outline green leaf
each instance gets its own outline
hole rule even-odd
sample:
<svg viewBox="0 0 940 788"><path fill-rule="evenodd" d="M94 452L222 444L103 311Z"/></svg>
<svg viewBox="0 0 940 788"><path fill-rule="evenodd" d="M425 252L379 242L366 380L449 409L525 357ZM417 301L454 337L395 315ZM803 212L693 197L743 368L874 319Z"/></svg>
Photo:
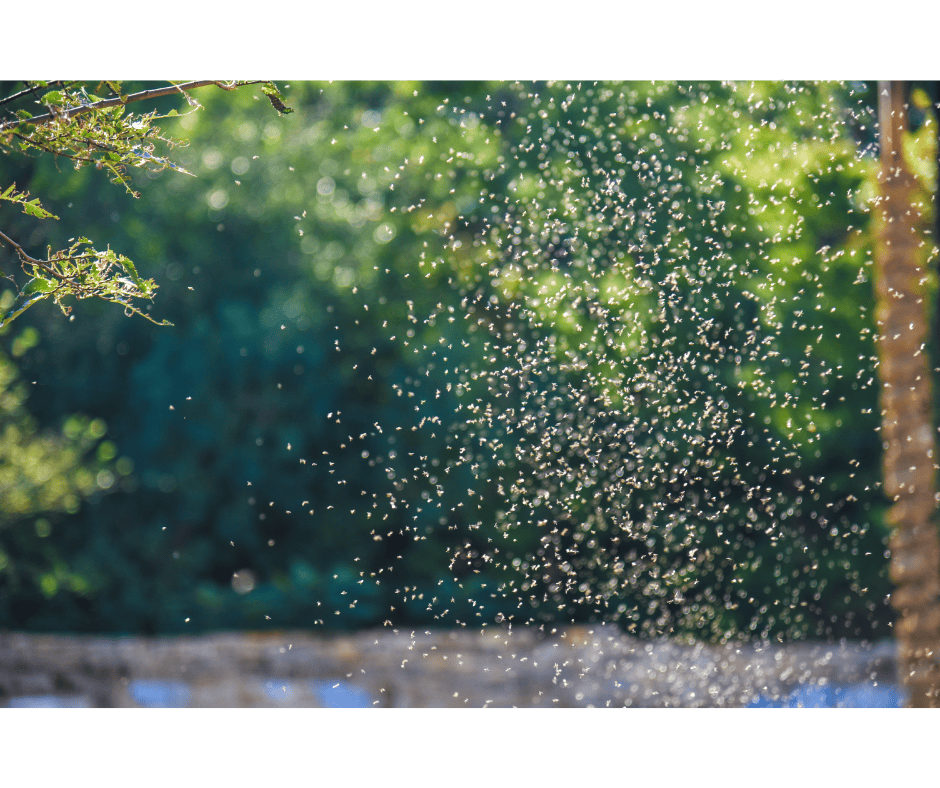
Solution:
<svg viewBox="0 0 940 788"><path fill-rule="evenodd" d="M136 285L140 288L143 284L142 281L133 262L129 259L123 256L120 261L120 262Z"/></svg>
<svg viewBox="0 0 940 788"><path fill-rule="evenodd" d="M27 202L28 193L15 191L15 183L4 191L0 196L0 200L4 200L15 203L21 204L25 213L41 219L58 217L43 208L37 198Z"/></svg>
<svg viewBox="0 0 940 788"><path fill-rule="evenodd" d="M51 91L44 95L42 100L46 105L52 104L59 105L65 103L66 95L61 91Z"/></svg>
<svg viewBox="0 0 940 788"><path fill-rule="evenodd" d="M42 207L37 198L29 202L24 202L23 205L24 212L32 216L43 219L48 218L59 218Z"/></svg>
<svg viewBox="0 0 940 788"><path fill-rule="evenodd" d="M293 112L293 109L284 104L284 97L273 83L267 83L261 86L262 91L268 98L274 108L281 114L288 114Z"/></svg>
<svg viewBox="0 0 940 788"><path fill-rule="evenodd" d="M0 330L5 327L29 308L39 301L43 300L43 294L35 294L32 298L28 298L18 307L0 318Z"/></svg>
<svg viewBox="0 0 940 788"><path fill-rule="evenodd" d="M54 281L40 277L36 277L28 282L23 289L23 293L26 295L30 295L36 293L48 293L53 291L56 289L56 285Z"/></svg>

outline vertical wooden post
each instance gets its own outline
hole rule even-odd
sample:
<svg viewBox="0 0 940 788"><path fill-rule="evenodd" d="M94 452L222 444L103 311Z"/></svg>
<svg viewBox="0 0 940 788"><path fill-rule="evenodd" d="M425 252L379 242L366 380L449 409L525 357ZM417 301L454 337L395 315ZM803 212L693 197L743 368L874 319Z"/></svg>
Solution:
<svg viewBox="0 0 940 788"><path fill-rule="evenodd" d="M876 255L876 281L879 365L881 384L882 437L884 448L884 489L893 502L888 514L892 530L890 572L896 587L891 599L899 617L895 627L901 677L910 693L911 707L940 707L940 541L934 516L937 508L935 478L936 446L932 416L931 372L927 352L928 324L925 297L925 277L918 260L920 242L915 229L919 214L911 199L915 181L902 156L903 136L907 129L907 106L903 81L878 82L878 98L882 168L880 176L882 187L881 222Z"/></svg>

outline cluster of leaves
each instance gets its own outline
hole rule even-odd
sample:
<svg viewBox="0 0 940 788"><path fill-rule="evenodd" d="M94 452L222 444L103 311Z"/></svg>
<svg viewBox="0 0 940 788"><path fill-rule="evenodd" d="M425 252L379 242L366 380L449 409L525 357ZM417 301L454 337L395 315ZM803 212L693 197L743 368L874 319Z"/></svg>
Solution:
<svg viewBox="0 0 940 788"><path fill-rule="evenodd" d="M175 108L161 115L155 110L137 114L127 109L130 103L176 94L185 97L193 111L201 106L187 91L212 83L229 91L245 83L195 82L148 90L130 95L122 91L122 82L108 81L98 85L112 94L108 98L89 92L89 86L80 82L32 83L0 101L0 106L13 117L0 121L0 153L45 154L72 162L76 170L89 166L106 172L112 182L121 186L135 199L141 195L131 187L131 169L157 173L166 169L185 174L190 174L163 153L187 143L164 134L154 121L180 115ZM127 314L137 314L157 323L137 305L142 301L152 302L157 286L153 279L141 279L132 260L107 248L99 251L88 238L82 237L55 251L50 247L43 258L34 257L6 233L0 233L0 243L11 246L28 281L21 286L12 270L4 274L21 296L9 312L0 317L0 328L37 303L50 298L67 315L71 312L70 299L99 298L122 306ZM59 218L10 183L0 195L0 200L19 205L27 215L40 219ZM289 111L275 85L266 82L261 89L282 113ZM32 109L38 105L46 112L41 114Z"/></svg>

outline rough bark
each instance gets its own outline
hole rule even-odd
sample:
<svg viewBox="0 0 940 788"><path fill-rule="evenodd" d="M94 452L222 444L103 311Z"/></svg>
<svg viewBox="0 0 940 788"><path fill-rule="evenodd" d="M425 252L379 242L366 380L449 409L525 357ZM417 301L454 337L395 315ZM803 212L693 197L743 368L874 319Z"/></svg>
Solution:
<svg viewBox="0 0 940 788"><path fill-rule="evenodd" d="M931 372L927 352L928 323L925 298L925 277L919 260L922 243L915 228L921 216L911 199L915 181L902 156L903 136L907 129L907 108L902 82L880 82L878 88L882 169L880 175L882 195L876 265L877 322L884 463L884 488L893 503L887 516L892 527L890 573L896 588L891 601L898 614L895 632L899 650L899 672L910 693L911 707L940 707L940 543L936 524L935 443L932 416Z"/></svg>

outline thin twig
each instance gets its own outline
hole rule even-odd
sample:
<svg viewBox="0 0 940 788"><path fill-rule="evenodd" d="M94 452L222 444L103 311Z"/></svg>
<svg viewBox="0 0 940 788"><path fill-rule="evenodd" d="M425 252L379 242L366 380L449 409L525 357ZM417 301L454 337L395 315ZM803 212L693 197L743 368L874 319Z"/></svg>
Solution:
<svg viewBox="0 0 940 788"><path fill-rule="evenodd" d="M49 274L61 280L67 279L68 277L54 270L47 262L33 257L26 253L24 249L16 242L0 231L0 241L4 241L13 247L21 258L21 262L30 264L40 268ZM83 256L72 258L66 258L63 262L79 259Z"/></svg>
<svg viewBox="0 0 940 788"><path fill-rule="evenodd" d="M264 80L224 82L219 80L202 80L143 91L129 95L124 98L118 97L107 99L88 105L59 110L55 113L50 113L23 120L10 121L0 124L0 133L21 123L33 125L44 125L56 120L68 120L79 115L96 110L104 109L148 99L157 98L202 87L213 85L226 90L231 90L244 85L264 83Z"/></svg>
<svg viewBox="0 0 940 788"><path fill-rule="evenodd" d="M18 253L22 259L34 264L40 264L43 262L34 258L27 254L19 244L7 236L0 230L0 240L4 241L13 247Z"/></svg>
<svg viewBox="0 0 940 788"><path fill-rule="evenodd" d="M35 93L39 86L35 85L30 86L14 94L0 100L0 106L16 100L29 93ZM63 80L54 80L47 83L47 87L63 83Z"/></svg>
<svg viewBox="0 0 940 788"><path fill-rule="evenodd" d="M91 164L97 164L99 160L93 158L83 157L76 153L67 153L64 149L58 150L40 144L31 139L27 136L22 135L18 133L13 133L13 136L19 139L33 147L44 152L50 153L56 156L62 156L68 159L76 161L82 161Z"/></svg>

